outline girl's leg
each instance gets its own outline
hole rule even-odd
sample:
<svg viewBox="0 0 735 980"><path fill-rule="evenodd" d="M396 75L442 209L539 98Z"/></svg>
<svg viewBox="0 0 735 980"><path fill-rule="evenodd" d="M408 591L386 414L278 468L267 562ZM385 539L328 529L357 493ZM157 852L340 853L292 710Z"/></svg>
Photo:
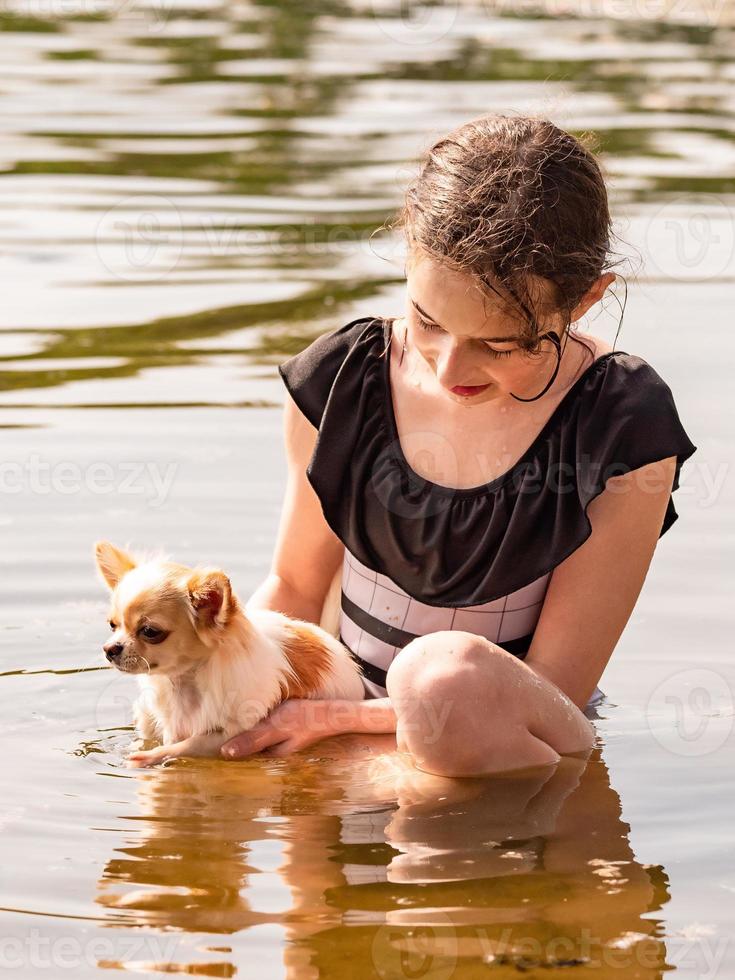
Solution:
<svg viewBox="0 0 735 980"><path fill-rule="evenodd" d="M559 762L560 755L589 752L594 745L595 729L581 711L558 687L513 655L480 636L462 631L441 631L419 637L409 643L391 665L387 674L387 691L397 716L396 741L399 750L408 751L419 769L443 776L475 776Z"/></svg>

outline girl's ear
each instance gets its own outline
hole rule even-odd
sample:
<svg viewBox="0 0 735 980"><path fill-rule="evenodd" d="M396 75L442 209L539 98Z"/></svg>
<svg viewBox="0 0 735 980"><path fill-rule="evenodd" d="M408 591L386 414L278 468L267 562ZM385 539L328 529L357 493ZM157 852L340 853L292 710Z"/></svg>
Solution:
<svg viewBox="0 0 735 980"><path fill-rule="evenodd" d="M117 548L108 541L97 541L94 547L96 562L99 573L109 589L113 591L125 574L136 566L136 561L126 552Z"/></svg>
<svg viewBox="0 0 735 980"><path fill-rule="evenodd" d="M574 322L586 313L593 305L601 300L607 289L617 278L615 273L609 272L601 274L590 287L581 299L572 314L572 322Z"/></svg>
<svg viewBox="0 0 735 980"><path fill-rule="evenodd" d="M225 573L217 569L200 569L193 572L187 583L190 603L194 613L197 626L204 628L223 628L231 617L235 607L235 599L233 595L230 581Z"/></svg>

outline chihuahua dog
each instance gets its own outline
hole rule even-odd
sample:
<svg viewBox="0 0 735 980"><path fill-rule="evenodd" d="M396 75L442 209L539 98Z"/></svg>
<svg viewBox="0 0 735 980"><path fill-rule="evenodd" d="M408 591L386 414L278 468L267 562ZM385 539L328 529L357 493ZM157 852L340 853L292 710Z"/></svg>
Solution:
<svg viewBox="0 0 735 980"><path fill-rule="evenodd" d="M160 558L137 558L103 540L94 546L98 571L111 593L110 640L102 646L107 659L118 671L136 675L142 690L133 710L136 731L143 743L151 738L164 742L158 749L134 751L126 758L138 767L181 756L220 756L219 749L229 738L254 726L278 704L289 698L362 700L364 692L360 668L341 643L320 626L270 610L243 608L224 572L215 568L192 568Z"/></svg>

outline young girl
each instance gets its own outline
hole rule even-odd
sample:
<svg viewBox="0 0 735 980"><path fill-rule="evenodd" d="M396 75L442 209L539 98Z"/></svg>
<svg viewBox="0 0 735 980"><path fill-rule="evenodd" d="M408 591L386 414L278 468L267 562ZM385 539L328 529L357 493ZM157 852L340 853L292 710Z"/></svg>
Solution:
<svg viewBox="0 0 735 980"><path fill-rule="evenodd" d="M265 749L280 756L339 732L395 732L397 745L423 771L450 776L478 775L559 761L560 755L590 751L595 733L585 713L603 696L597 685L641 590L658 539L677 518L670 494L677 489L681 465L696 450L680 423L670 389L649 364L590 335L576 335L573 325L600 301L611 282L611 224L605 184L594 156L580 141L544 119L492 115L473 120L438 141L426 154L398 217L408 245L406 309L402 317L361 317L322 336L278 368L286 387L285 432L289 479L271 573L247 603L318 623L332 579L342 567L339 635L362 666L367 699L359 703L286 701L257 727L224 745L222 754L235 758Z"/></svg>

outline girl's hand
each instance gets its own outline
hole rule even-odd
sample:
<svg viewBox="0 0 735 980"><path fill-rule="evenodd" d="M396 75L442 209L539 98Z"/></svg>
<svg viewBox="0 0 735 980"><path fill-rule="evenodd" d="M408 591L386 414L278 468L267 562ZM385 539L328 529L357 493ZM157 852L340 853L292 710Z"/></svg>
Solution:
<svg viewBox="0 0 735 980"><path fill-rule="evenodd" d="M339 732L334 723L329 721L328 702L309 699L288 699L274 708L267 717L248 730L228 740L221 748L221 756L226 759L236 760L262 751L270 757L282 757Z"/></svg>

